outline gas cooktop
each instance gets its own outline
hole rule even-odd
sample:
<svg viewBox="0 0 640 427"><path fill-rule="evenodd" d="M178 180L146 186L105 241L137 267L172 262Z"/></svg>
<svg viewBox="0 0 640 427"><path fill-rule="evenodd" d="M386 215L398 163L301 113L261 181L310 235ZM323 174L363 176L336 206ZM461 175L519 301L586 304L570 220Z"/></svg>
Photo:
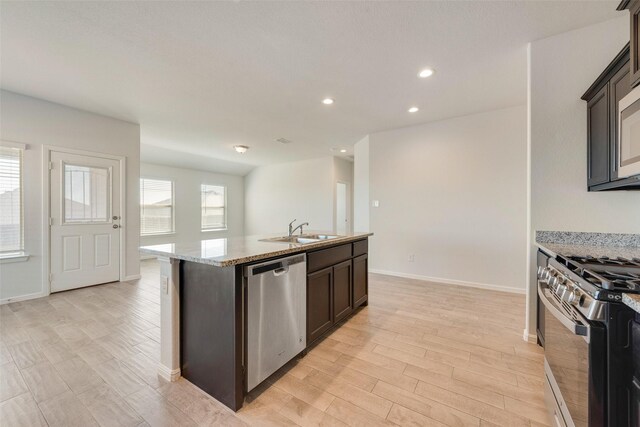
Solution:
<svg viewBox="0 0 640 427"><path fill-rule="evenodd" d="M635 258L633 259L600 257L599 258L586 256L569 256L566 263L563 263L579 276L593 285L600 288L615 292L636 293L640 293L640 259Z"/></svg>

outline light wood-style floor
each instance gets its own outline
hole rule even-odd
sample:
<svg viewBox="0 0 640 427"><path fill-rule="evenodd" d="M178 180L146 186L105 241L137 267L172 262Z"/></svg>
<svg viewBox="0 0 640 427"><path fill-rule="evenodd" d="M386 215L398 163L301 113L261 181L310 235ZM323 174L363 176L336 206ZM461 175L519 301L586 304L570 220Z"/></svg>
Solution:
<svg viewBox="0 0 640 427"><path fill-rule="evenodd" d="M374 275L370 276L370 304L335 330L303 358L291 363L250 393L242 410L235 414L183 379L169 384L155 374L159 355L159 265L154 261L144 261L141 281L109 284L51 295L46 298L0 306L0 425L5 426L130 426L155 425L360 426L390 425L409 426L548 426L543 400L542 350L522 340L525 296Z"/></svg>

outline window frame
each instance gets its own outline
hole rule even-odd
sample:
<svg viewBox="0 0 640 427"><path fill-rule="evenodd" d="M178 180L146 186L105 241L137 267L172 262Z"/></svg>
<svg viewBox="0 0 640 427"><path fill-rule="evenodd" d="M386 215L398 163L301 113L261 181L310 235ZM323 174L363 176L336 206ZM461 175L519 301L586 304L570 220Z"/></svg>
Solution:
<svg viewBox="0 0 640 427"><path fill-rule="evenodd" d="M227 220L228 219L227 210L228 203L227 202L227 186L225 185L219 184L201 183L200 188L200 219L201 225L200 229L202 233L207 232L224 231L228 229L228 225ZM203 189L204 186L219 187L223 188L224 193L223 212L224 210L223 223L223 227L209 227L205 228L203 222L203 210L204 208L202 199Z"/></svg>
<svg viewBox="0 0 640 427"><path fill-rule="evenodd" d="M175 227L176 221L175 196L175 180L165 177L141 176L139 180L140 180L140 188L142 188L142 181L145 180L160 181L169 182L171 185L171 230L167 231L147 233L143 233L142 222L142 199L139 203L140 207L140 237L158 236L167 235L172 235L176 233ZM140 200L142 196L140 193Z"/></svg>
<svg viewBox="0 0 640 427"><path fill-rule="evenodd" d="M25 218L24 197L24 154L28 145L5 141L0 141L0 148L11 149L16 150L19 154L19 192L20 200L19 205L20 209L19 218L19 244L17 249L15 249L0 251L0 259L17 258L28 258L25 252L25 240L24 236L25 226L24 222Z"/></svg>

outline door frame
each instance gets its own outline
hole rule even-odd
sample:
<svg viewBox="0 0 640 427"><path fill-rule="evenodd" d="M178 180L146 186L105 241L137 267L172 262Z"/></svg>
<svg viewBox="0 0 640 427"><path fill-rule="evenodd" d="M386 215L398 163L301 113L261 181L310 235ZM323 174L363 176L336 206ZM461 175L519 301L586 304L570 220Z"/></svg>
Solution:
<svg viewBox="0 0 640 427"><path fill-rule="evenodd" d="M43 292L47 295L51 295L51 227L50 223L51 211L51 201L50 194L51 176L50 171L51 153L56 152L66 154L81 155L119 161L119 170L120 186L119 190L120 208L120 227L118 231L120 236L119 249L119 281L123 281L126 277L126 236L122 229L126 227L126 157L114 155L47 145L43 145L42 165L43 179L43 195L42 200L43 214L42 218L43 230L47 230L43 234L43 244L42 248L44 268L43 269L42 286Z"/></svg>

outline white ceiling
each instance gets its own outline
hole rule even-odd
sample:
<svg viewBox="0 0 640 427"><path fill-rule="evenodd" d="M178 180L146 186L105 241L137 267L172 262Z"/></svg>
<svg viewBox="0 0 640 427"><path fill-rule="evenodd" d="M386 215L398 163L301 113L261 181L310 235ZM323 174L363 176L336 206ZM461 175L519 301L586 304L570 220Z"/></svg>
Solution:
<svg viewBox="0 0 640 427"><path fill-rule="evenodd" d="M615 1L400 2L2 2L0 18L1 86L5 89L140 123L143 160L244 174L256 165L329 155L331 147L349 147L367 133L526 103L526 42L619 16ZM436 75L423 81L415 76L425 66L435 67ZM248 153L240 156L232 148L236 143L252 146ZM328 95L336 100L333 106L325 106L319 101ZM281 136L294 142L285 146L273 141ZM417 114L406 113L412 104L421 107Z"/></svg>

